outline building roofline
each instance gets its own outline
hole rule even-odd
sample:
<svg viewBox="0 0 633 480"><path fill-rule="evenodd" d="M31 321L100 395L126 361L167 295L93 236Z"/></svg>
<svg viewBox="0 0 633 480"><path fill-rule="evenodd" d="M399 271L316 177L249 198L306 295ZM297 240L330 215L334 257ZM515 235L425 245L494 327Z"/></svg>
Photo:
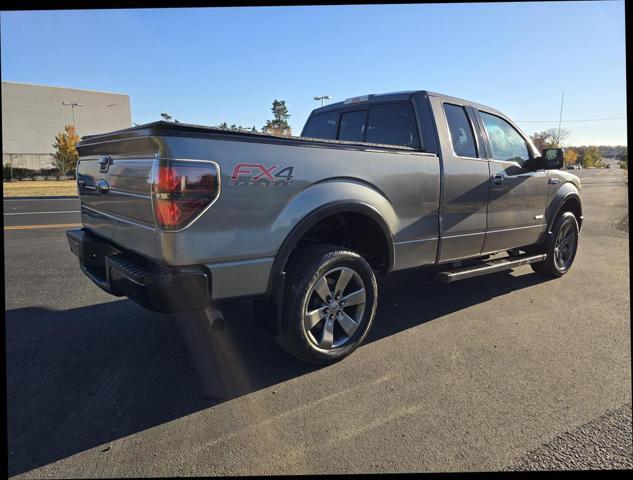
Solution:
<svg viewBox="0 0 633 480"><path fill-rule="evenodd" d="M41 87L60 89L73 90L89 92L96 93L100 93L116 95L129 97L130 94L114 92L100 90L82 89L83 88L66 87L40 84L24 82L18 82L12 81L2 80L1 84L10 83L8 84L23 85Z"/></svg>

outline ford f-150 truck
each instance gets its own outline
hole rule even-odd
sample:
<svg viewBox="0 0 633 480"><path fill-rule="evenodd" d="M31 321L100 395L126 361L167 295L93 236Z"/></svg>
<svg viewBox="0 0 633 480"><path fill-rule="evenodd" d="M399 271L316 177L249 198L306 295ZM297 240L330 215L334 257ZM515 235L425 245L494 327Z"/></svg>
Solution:
<svg viewBox="0 0 633 480"><path fill-rule="evenodd" d="M160 121L104 134L84 137L77 147L80 157L77 174L83 228L66 232L71 250L78 256L81 269L104 291L131 299L152 310L166 312L207 311L211 322L218 319L222 301L238 297L254 297L256 322L275 335L282 347L303 361L326 364L348 355L363 342L374 320L378 298L376 276L414 267L432 267L437 281L448 282L529 264L537 272L557 277L566 273L574 262L583 217L579 178L562 170L563 149L537 150L527 136L502 112L473 102L424 90L356 97L313 110L300 137L283 137Z"/></svg>

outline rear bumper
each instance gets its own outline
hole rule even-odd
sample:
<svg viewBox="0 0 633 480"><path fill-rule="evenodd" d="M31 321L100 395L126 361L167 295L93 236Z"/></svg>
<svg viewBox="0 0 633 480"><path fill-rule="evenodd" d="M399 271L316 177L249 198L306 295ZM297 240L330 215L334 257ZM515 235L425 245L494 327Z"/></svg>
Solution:
<svg viewBox="0 0 633 480"><path fill-rule="evenodd" d="M93 282L105 291L116 296L126 296L147 309L167 313L172 313L202 309L210 305L211 289L211 280L210 273L202 267L168 268L125 250L85 230L67 230L67 237L71 251L78 257L81 269Z"/></svg>

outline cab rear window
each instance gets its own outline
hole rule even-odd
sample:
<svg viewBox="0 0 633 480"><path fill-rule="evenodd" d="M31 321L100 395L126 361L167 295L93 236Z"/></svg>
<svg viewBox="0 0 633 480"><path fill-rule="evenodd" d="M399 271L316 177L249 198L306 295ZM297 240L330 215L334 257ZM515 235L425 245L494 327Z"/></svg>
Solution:
<svg viewBox="0 0 633 480"><path fill-rule="evenodd" d="M369 111L365 141L371 143L376 143L407 146L413 148L420 148L420 143L413 111L411 105L403 102L404 103L389 103L372 105Z"/></svg>
<svg viewBox="0 0 633 480"><path fill-rule="evenodd" d="M407 102L394 102L372 105L368 109L326 112L314 115L309 119L301 136L305 137L374 143L390 145L396 145L419 149L420 143L415 116L411 104Z"/></svg>
<svg viewBox="0 0 633 480"><path fill-rule="evenodd" d="M327 139L336 139L337 133L337 126L339 111L327 112L311 116L304 129L302 136L305 137Z"/></svg>
<svg viewBox="0 0 633 480"><path fill-rule="evenodd" d="M339 140L354 141L363 141L365 133L365 126L367 114L367 110L362 110L358 111L343 112L341 115L338 138Z"/></svg>

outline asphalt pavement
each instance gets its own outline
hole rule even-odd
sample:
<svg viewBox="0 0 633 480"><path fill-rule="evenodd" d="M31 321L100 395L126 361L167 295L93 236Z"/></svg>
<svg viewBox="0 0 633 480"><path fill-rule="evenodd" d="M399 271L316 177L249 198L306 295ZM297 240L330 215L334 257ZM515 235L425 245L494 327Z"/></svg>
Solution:
<svg viewBox="0 0 633 480"><path fill-rule="evenodd" d="M88 477L310 473L479 471L512 469L587 468L632 468L631 446L624 439L631 422L631 365L627 186L623 170L585 170L576 172L583 182L585 217L577 257L568 275L554 281L534 274L529 267L445 285L433 284L424 271L397 272L381 280L377 317L367 341L353 355L332 366L316 368L299 364L252 324L252 302L234 302L224 310L228 326L210 340L224 397L208 399L173 317L146 311L129 300L109 296L84 277L66 242L65 229L79 223L78 200L4 200L4 221L9 473L13 478ZM561 461L567 451L586 462Z"/></svg>
<svg viewBox="0 0 633 480"><path fill-rule="evenodd" d="M61 228L57 225L80 225L80 207L78 198L48 198L28 199L7 198L3 199L4 221L5 230L29 230L46 228L50 229Z"/></svg>

